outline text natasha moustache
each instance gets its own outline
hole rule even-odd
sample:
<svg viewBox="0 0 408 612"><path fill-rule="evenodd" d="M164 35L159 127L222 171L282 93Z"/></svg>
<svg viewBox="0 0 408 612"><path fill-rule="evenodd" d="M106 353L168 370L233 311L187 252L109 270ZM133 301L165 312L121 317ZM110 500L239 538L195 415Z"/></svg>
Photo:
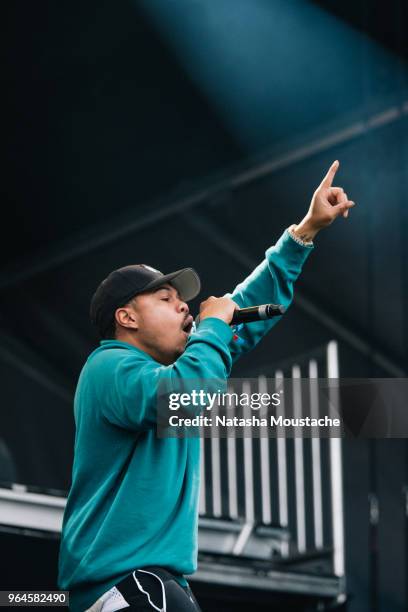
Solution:
<svg viewBox="0 0 408 612"><path fill-rule="evenodd" d="M228 417L218 415L214 417L210 417L203 415L199 415L193 418L186 418L173 415L169 418L169 426L188 427L207 426L234 427L328 427L340 427L340 419L328 417L327 415L321 418L312 418L308 416L301 418L285 418L281 416L270 415L269 419L267 418L260 418L255 415L248 417Z"/></svg>

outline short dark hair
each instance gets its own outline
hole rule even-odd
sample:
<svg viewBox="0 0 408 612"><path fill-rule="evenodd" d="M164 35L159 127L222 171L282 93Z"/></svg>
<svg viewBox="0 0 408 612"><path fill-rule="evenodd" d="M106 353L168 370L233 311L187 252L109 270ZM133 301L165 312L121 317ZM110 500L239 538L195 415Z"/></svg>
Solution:
<svg viewBox="0 0 408 612"><path fill-rule="evenodd" d="M116 310L109 324L106 329L102 332L100 332L100 338L103 340L116 339L117 326L116 317L115 319ZM136 295L127 302L128 303L123 304L123 306L127 306L132 305L133 300L138 296Z"/></svg>
<svg viewBox="0 0 408 612"><path fill-rule="evenodd" d="M107 328L102 332L104 333L100 333L100 336L101 340L105 340L116 339L116 322L115 317L113 317Z"/></svg>

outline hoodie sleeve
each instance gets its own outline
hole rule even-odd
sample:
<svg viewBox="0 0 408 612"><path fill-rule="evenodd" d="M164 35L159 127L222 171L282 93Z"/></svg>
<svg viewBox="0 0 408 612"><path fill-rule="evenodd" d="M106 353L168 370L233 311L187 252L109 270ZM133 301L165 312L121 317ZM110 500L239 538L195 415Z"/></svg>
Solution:
<svg viewBox="0 0 408 612"><path fill-rule="evenodd" d="M293 298L294 284L300 273L304 263L314 247L301 245L292 238L287 229L276 243L266 251L265 258L245 280L236 287L232 293L226 295L237 303L240 308L261 304L271 303L280 304L288 308ZM239 340L231 342L231 355L234 363L243 353L251 351L267 332L281 320L281 316L264 321L254 322L243 326L238 332Z"/></svg>
<svg viewBox="0 0 408 612"><path fill-rule="evenodd" d="M98 403L102 413L102 417L112 424L130 430L139 431L157 426L158 407L161 397L166 397L168 406L168 393L190 392L194 389L199 390L203 388L207 391L218 391L223 389L230 371L232 362L229 345L232 335L231 327L218 318L208 318L201 322L195 334L189 338L185 352L171 366L164 366L150 358L146 358L135 351L124 349L106 351L107 355L99 363L95 371L99 381ZM203 407L189 406L183 408L183 412L193 416L201 411Z"/></svg>

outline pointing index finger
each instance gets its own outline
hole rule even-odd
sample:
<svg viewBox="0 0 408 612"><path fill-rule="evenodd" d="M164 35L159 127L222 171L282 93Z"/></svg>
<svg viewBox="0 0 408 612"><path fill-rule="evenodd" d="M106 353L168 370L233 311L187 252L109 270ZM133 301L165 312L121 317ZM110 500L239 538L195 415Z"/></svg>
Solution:
<svg viewBox="0 0 408 612"><path fill-rule="evenodd" d="M330 188L332 185L334 177L338 169L339 165L339 161L337 160L332 164L322 182L322 183L325 187Z"/></svg>

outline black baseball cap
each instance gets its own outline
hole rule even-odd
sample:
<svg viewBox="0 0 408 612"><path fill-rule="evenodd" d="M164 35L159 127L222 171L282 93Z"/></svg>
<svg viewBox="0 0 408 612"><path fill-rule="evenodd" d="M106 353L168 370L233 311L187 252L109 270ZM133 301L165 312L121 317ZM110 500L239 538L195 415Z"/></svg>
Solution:
<svg viewBox="0 0 408 612"><path fill-rule="evenodd" d="M184 268L168 274L163 273L145 264L137 264L123 267L112 272L100 283L91 300L90 311L91 322L98 330L102 338L113 322L116 309L126 304L136 295L168 283L176 288L182 300L189 301L198 295L201 287L200 278L193 268Z"/></svg>

